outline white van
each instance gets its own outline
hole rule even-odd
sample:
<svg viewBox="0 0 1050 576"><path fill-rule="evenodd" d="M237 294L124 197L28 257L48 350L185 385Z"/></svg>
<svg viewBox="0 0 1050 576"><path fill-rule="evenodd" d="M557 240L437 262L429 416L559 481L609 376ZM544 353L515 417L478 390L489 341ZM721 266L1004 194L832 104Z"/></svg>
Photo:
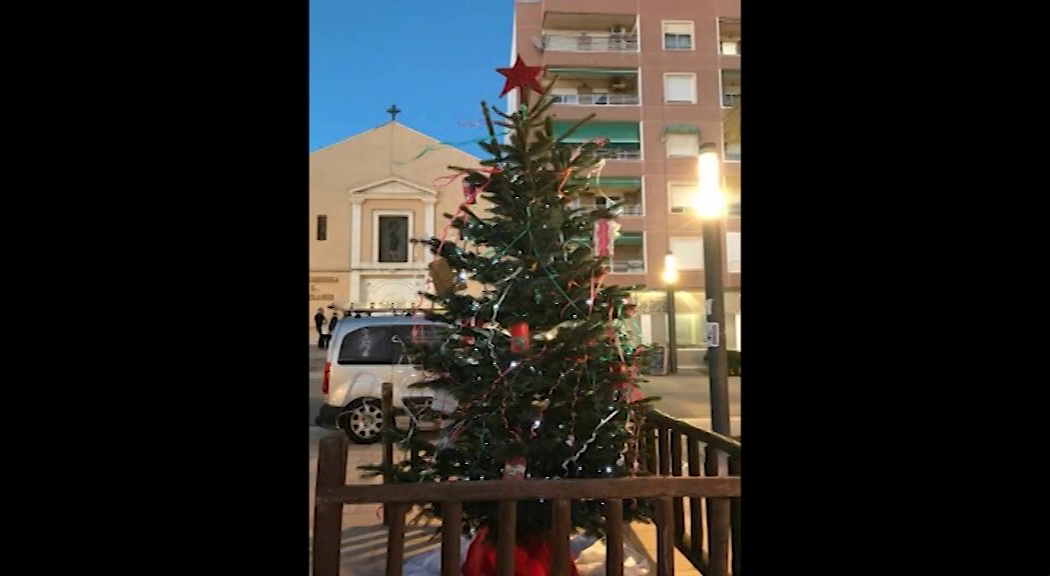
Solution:
<svg viewBox="0 0 1050 576"><path fill-rule="evenodd" d="M410 384L423 380L423 373L410 364L406 356L403 343L411 341L413 337L433 338L440 325L430 322L419 316L394 316L345 317L339 320L329 348L323 374L322 389L325 399L316 421L319 426L343 430L352 441L361 444L370 444L381 440L382 424L381 390L383 381L393 383L393 403L397 428L405 429L410 425L409 409L412 414L429 416L434 391L423 388L409 388ZM423 430L439 426L440 422L431 419L420 422L416 421Z"/></svg>

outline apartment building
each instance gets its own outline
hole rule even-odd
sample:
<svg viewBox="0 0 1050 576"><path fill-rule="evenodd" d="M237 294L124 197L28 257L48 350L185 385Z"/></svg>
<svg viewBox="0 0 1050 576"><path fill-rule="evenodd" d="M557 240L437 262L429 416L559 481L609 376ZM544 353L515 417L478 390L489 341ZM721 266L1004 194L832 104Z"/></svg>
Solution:
<svg viewBox="0 0 1050 576"><path fill-rule="evenodd" d="M601 191L582 200L584 206L626 201L619 220L623 227L615 248L610 281L622 285L643 284L648 288L636 295L639 307L637 332L645 343L667 343L666 287L662 278L666 253L673 252L677 264L676 319L679 368L699 366L703 353L705 310L701 221L692 212L692 199L697 187L696 158L700 144L713 143L723 152L722 172L729 203L726 244L726 345L730 349L740 350L740 178L741 146L739 132L741 35L740 0L516 0L510 61L519 53L530 66L544 66L544 84L556 78L552 92L555 131L563 131L593 112L597 117L566 142L584 142L600 136L608 139L605 167L591 185ZM508 110L517 109L517 90L508 95Z"/></svg>

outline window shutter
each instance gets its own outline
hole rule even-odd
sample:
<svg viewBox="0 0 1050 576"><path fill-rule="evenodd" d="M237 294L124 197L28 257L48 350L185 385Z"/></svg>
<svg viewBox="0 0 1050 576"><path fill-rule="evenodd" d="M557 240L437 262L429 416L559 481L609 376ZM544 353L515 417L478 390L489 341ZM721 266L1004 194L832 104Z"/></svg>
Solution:
<svg viewBox="0 0 1050 576"><path fill-rule="evenodd" d="M664 34L687 35L693 35L693 24L690 22L678 22L674 23L664 23Z"/></svg>
<svg viewBox="0 0 1050 576"><path fill-rule="evenodd" d="M675 74L669 74L664 76L665 92L665 102L694 102L694 87L695 81L693 75Z"/></svg>
<svg viewBox="0 0 1050 576"><path fill-rule="evenodd" d="M692 210L692 198L696 190L696 186L687 184L669 184L668 189L668 195L672 212L687 212Z"/></svg>
<svg viewBox="0 0 1050 576"><path fill-rule="evenodd" d="M741 232L729 232L726 236L727 265L729 273L741 273Z"/></svg>
<svg viewBox="0 0 1050 576"><path fill-rule="evenodd" d="M694 271L703 269L703 240L699 237L673 237L669 239L669 248L674 255L677 269L681 271Z"/></svg>
<svg viewBox="0 0 1050 576"><path fill-rule="evenodd" d="M684 156L691 157L695 157L699 151L699 139L697 134L667 134L666 139L666 149L668 157L680 157Z"/></svg>

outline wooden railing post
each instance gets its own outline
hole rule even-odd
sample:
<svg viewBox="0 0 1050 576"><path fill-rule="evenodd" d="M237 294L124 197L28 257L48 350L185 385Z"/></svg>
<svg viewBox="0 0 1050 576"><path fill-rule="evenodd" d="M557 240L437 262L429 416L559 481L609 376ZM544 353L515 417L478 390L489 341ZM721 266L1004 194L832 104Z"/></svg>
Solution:
<svg viewBox="0 0 1050 576"><path fill-rule="evenodd" d="M605 512L606 544L607 548L606 571L607 576L623 576L623 564L624 560L623 553L623 532L624 528L623 511L623 500L618 498L610 498L605 501L606 514Z"/></svg>
<svg viewBox="0 0 1050 576"><path fill-rule="evenodd" d="M674 576L674 522L672 498L657 498L656 503L656 525L657 541L656 576Z"/></svg>
<svg viewBox="0 0 1050 576"><path fill-rule="evenodd" d="M316 481L313 541L313 576L338 576L341 550L343 504L328 502L321 497L329 489L345 485L347 460L348 440L345 435L341 435L322 438L319 443L318 468Z"/></svg>
<svg viewBox="0 0 1050 576"><path fill-rule="evenodd" d="M496 558L497 570L497 576L515 576L515 558L517 515L517 502L513 500L500 500L499 505L499 511L498 515L499 527Z"/></svg>
<svg viewBox="0 0 1050 576"><path fill-rule="evenodd" d="M682 452L682 438L680 433L672 430L670 440L670 471L672 476L682 476L683 471ZM684 502L684 498L675 498L673 502L675 521L675 534L676 542L684 541L685 529Z"/></svg>
<svg viewBox="0 0 1050 576"><path fill-rule="evenodd" d="M571 504L569 500L560 499L552 501L552 533L551 556L551 576L568 576L569 572L568 560L570 556L569 540L571 528Z"/></svg>
<svg viewBox="0 0 1050 576"><path fill-rule="evenodd" d="M708 529L708 571L704 576L728 576L729 533L730 529L729 502L727 498L710 498L706 499ZM718 449L708 445L705 449L705 471L707 476L719 476L720 455Z"/></svg>
<svg viewBox="0 0 1050 576"><path fill-rule="evenodd" d="M701 502L703 498L695 497L689 497L690 513L690 541L689 551L690 559L695 566L699 566L703 561L703 549L704 533ZM697 440L687 439L688 476L692 477L698 477L703 475L703 469L700 454L700 444Z"/></svg>
<svg viewBox="0 0 1050 576"><path fill-rule="evenodd" d="M441 547L442 561L441 570L442 576L459 576L461 570L460 543L462 536L462 502L454 501L441 504L442 522L442 542Z"/></svg>
<svg viewBox="0 0 1050 576"><path fill-rule="evenodd" d="M742 515L740 498L732 498L730 505L730 518L731 530L732 570L733 576L742 576L741 567L741 561L742 557L741 550L741 523ZM730 458L729 463L729 474L732 476L741 476L741 459L738 455Z"/></svg>
<svg viewBox="0 0 1050 576"><path fill-rule="evenodd" d="M405 516L407 512L407 505L403 503L385 504L384 509L389 526L388 533L387 554L385 572L386 576L401 576L404 562Z"/></svg>
<svg viewBox="0 0 1050 576"><path fill-rule="evenodd" d="M394 428L393 405L393 386L391 382L383 382L381 386L382 418L382 464L384 469L383 478L383 483L392 483L392 479L390 471L393 465L393 444L387 432ZM383 525L389 527L390 523L388 517L386 508L384 505L383 514Z"/></svg>

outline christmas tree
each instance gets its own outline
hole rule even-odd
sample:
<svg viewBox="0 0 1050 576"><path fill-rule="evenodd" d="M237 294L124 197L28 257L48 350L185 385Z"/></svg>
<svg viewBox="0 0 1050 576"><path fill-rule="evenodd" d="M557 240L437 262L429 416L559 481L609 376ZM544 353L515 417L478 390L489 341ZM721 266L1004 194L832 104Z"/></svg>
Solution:
<svg viewBox="0 0 1050 576"><path fill-rule="evenodd" d="M581 192L593 189L604 141L569 146L559 142L589 120L590 116L556 139L548 112L552 102L543 94L509 115L481 103L489 138L478 143L490 156L479 169L449 167L462 175L465 198L459 214L446 214L460 239L438 238L423 240L435 255L435 292L424 295L432 304L425 317L443 327L439 337L408 343L412 358L431 378L417 384L437 391L432 408L447 411L448 422L435 444L414 433L400 434L398 440L413 456L385 471L379 466L361 467L374 473L388 472L395 482L602 478L611 479L639 474L637 435L648 399L640 399L636 376L640 354L624 335L623 321L633 313L630 289L605 284L615 231L616 205L587 209L572 207ZM548 535L551 524L551 502L518 502L518 541ZM597 536L604 536L604 501L585 501L572 503L571 525ZM465 531L486 528L491 538L498 532L498 503L464 503ZM624 503L624 520L648 520L651 512L644 501ZM486 286L479 296L463 290L467 278ZM486 215L476 208L479 195L491 205ZM440 509L428 504L423 515L440 517ZM509 134L509 143L500 142L503 129ZM530 75L523 82L536 84Z"/></svg>

